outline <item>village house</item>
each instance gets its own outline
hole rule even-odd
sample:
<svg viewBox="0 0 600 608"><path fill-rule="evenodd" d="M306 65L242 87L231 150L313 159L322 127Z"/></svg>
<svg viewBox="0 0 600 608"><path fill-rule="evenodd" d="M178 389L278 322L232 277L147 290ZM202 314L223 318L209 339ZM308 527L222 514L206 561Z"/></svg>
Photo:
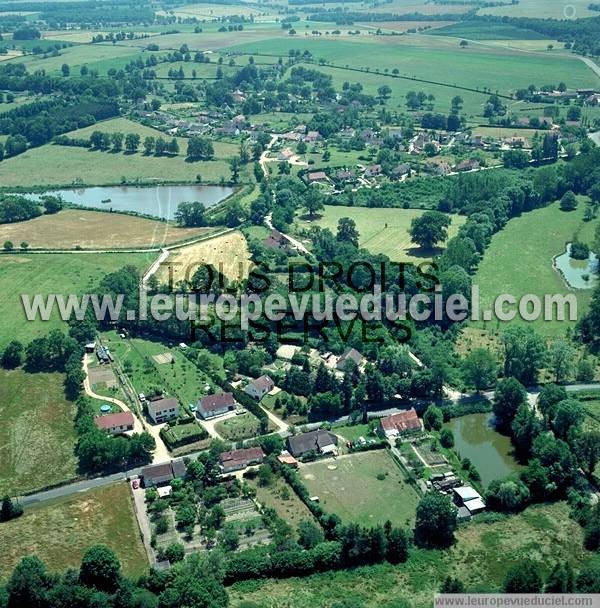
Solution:
<svg viewBox="0 0 600 608"><path fill-rule="evenodd" d="M336 363L336 369L340 371L344 371L348 362L353 361L356 367L360 367L363 361L363 357L360 352L353 348L350 348L343 352L339 358Z"/></svg>
<svg viewBox="0 0 600 608"><path fill-rule="evenodd" d="M380 419L378 428L378 432L388 438L397 436L407 432L421 431L423 427L421 419L418 416L414 408L386 417Z"/></svg>
<svg viewBox="0 0 600 608"><path fill-rule="evenodd" d="M336 172L335 176L336 180L343 182L353 182L356 178L354 170L345 170L341 169Z"/></svg>
<svg viewBox="0 0 600 608"><path fill-rule="evenodd" d="M316 171L318 172L307 173L307 180L309 184L328 182L327 175L322 171Z"/></svg>
<svg viewBox="0 0 600 608"><path fill-rule="evenodd" d="M410 167L408 164L404 163L405 164L400 164L393 169L392 172L392 176L399 179L400 178L404 177L405 175L410 177L411 171Z"/></svg>
<svg viewBox="0 0 600 608"><path fill-rule="evenodd" d="M426 171L441 176L451 174L452 170L451 166L446 162L437 162L433 161L426 164Z"/></svg>
<svg viewBox="0 0 600 608"><path fill-rule="evenodd" d="M186 471L185 463L182 459L179 459L168 462L144 467L141 472L141 476L143 484L145 488L165 486L175 479L181 479L185 477Z"/></svg>
<svg viewBox="0 0 600 608"><path fill-rule="evenodd" d="M148 401L147 406L148 415L155 424L159 424L171 419L179 416L179 403L175 397L164 398L159 396L158 398L154 398Z"/></svg>
<svg viewBox="0 0 600 608"><path fill-rule="evenodd" d="M381 165L380 164L377 164L367 167L364 173L364 177L368 178L372 178L381 175L382 169Z"/></svg>
<svg viewBox="0 0 600 608"><path fill-rule="evenodd" d="M298 468L298 462L288 451L284 451L279 455L277 456L277 460L282 464L286 465L292 468Z"/></svg>
<svg viewBox="0 0 600 608"><path fill-rule="evenodd" d="M94 417L94 423L98 429L107 431L113 435L118 435L133 431L134 425L134 415L129 411Z"/></svg>
<svg viewBox="0 0 600 608"><path fill-rule="evenodd" d="M274 381L267 375L263 375L258 378L249 382L244 389L244 392L259 401L275 387Z"/></svg>
<svg viewBox="0 0 600 608"><path fill-rule="evenodd" d="M236 403L232 393L223 393L221 394L213 394L202 397L197 403L197 416L205 420L224 415L231 411L235 411Z"/></svg>
<svg viewBox="0 0 600 608"><path fill-rule="evenodd" d="M470 486L461 486L453 488L454 500L455 504L459 507L465 507L471 515L478 513L485 510L486 506L480 494Z"/></svg>
<svg viewBox="0 0 600 608"><path fill-rule="evenodd" d="M278 230L272 229L270 234L264 239L263 238L262 244L266 247L272 249L284 249L288 247L289 243Z"/></svg>
<svg viewBox="0 0 600 608"><path fill-rule="evenodd" d="M310 131L302 138L305 143L315 143L321 139L322 139L321 135L316 131Z"/></svg>
<svg viewBox="0 0 600 608"><path fill-rule="evenodd" d="M296 154L289 148L285 148L281 150L280 150L278 154L277 159L281 161L289 161Z"/></svg>
<svg viewBox="0 0 600 608"><path fill-rule="evenodd" d="M328 454L335 453L338 443L338 437L332 433L323 429L320 429L294 436L288 437L287 442L289 452L296 458L300 458L310 453L323 454Z"/></svg>
<svg viewBox="0 0 600 608"><path fill-rule="evenodd" d="M249 466L262 463L265 457L263 450L259 447L254 447L228 451L221 453L219 457L220 467L223 473L227 473L247 468Z"/></svg>
<svg viewBox="0 0 600 608"><path fill-rule="evenodd" d="M465 159L456 165L455 168L456 171L470 171L478 169L480 165L479 161L475 159Z"/></svg>

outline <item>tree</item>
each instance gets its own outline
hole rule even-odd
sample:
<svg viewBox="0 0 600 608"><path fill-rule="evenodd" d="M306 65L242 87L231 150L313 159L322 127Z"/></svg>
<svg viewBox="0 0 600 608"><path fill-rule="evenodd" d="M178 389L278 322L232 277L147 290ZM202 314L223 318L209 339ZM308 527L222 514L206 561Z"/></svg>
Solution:
<svg viewBox="0 0 600 608"><path fill-rule="evenodd" d="M465 48L468 47L468 41L463 39L463 40L460 41L459 45L461 48Z"/></svg>
<svg viewBox="0 0 600 608"><path fill-rule="evenodd" d="M575 579L573 571L569 564L557 563L550 573L546 582L544 590L545 593L573 593L575 590Z"/></svg>
<svg viewBox="0 0 600 608"><path fill-rule="evenodd" d="M112 146L114 151L121 151L123 146L124 137L123 133L119 132L115 132L113 133L112 133L110 137L111 137Z"/></svg>
<svg viewBox="0 0 600 608"><path fill-rule="evenodd" d="M302 520L298 526L298 543L306 549L312 549L320 543L324 542L324 537L323 530L313 522L308 520Z"/></svg>
<svg viewBox="0 0 600 608"><path fill-rule="evenodd" d="M7 345L2 354L1 360L1 365L6 369L13 369L20 366L23 362L24 354L24 348L21 342L14 340Z"/></svg>
<svg viewBox="0 0 600 608"><path fill-rule="evenodd" d="M600 432L596 431L585 431L577 438L575 446L575 451L580 465L585 472L591 476L600 460Z"/></svg>
<svg viewBox="0 0 600 608"><path fill-rule="evenodd" d="M37 608L46 608L48 605L48 593L52 583L51 575L48 573L44 564L36 555L23 558L19 564L15 568L7 585L8 599L7 608L20 608L24 607Z"/></svg>
<svg viewBox="0 0 600 608"><path fill-rule="evenodd" d="M514 418L520 406L526 402L527 394L526 390L520 382L514 378L507 378L500 381L497 386L494 397L493 408L494 415L497 428L504 431L509 431Z"/></svg>
<svg viewBox="0 0 600 608"><path fill-rule="evenodd" d="M0 522L5 522L15 518L20 517L23 513L23 507L18 503L14 503L9 496L4 496L0 510Z"/></svg>
<svg viewBox="0 0 600 608"><path fill-rule="evenodd" d="M135 133L128 133L125 138L125 148L127 152L132 153L137 151L140 144L141 139L139 134Z"/></svg>
<svg viewBox="0 0 600 608"><path fill-rule="evenodd" d="M468 384L474 388L478 392L491 386L495 383L497 374L497 365L494 356L486 348L476 348L465 359L462 364L463 373Z"/></svg>
<svg viewBox="0 0 600 608"><path fill-rule="evenodd" d="M174 155L174 156L178 154L180 149L179 146L178 142L176 138L172 138L170 142L167 145L167 150L169 154Z"/></svg>
<svg viewBox="0 0 600 608"><path fill-rule="evenodd" d="M512 437L513 443L522 457L527 460L529 456L530 449L534 439L542 432L542 427L541 422L538 418L534 409L530 407L528 403L522 403L519 407L511 424Z"/></svg>
<svg viewBox="0 0 600 608"><path fill-rule="evenodd" d="M568 380L572 372L576 352L570 342L564 339L557 339L552 345L549 350L550 367L554 374L556 383Z"/></svg>
<svg viewBox="0 0 600 608"><path fill-rule="evenodd" d="M415 541L419 546L447 548L454 542L454 535L457 525L456 515L457 511L448 497L436 492L428 492L421 498L416 512Z"/></svg>
<svg viewBox="0 0 600 608"><path fill-rule="evenodd" d="M214 148L212 143L209 139L198 136L193 136L188 139L187 152L187 157L191 160L209 160L213 158L214 154Z"/></svg>
<svg viewBox="0 0 600 608"><path fill-rule="evenodd" d="M118 586L120 581L120 563L113 551L104 545L94 545L87 550L84 555L82 561L79 574L79 581L86 586L110 593L114 592Z"/></svg>
<svg viewBox="0 0 600 608"><path fill-rule="evenodd" d="M449 576L444 580L439 592L442 594L460 594L465 592L465 588L464 583L457 578L453 578Z"/></svg>
<svg viewBox="0 0 600 608"><path fill-rule="evenodd" d="M239 181L239 177L241 165L241 162L239 157L236 156L229 159L229 165L231 173L231 180L233 184L237 184Z"/></svg>
<svg viewBox="0 0 600 608"><path fill-rule="evenodd" d="M11 251L14 249L14 245L11 240L6 240L3 245L3 249L6 251Z"/></svg>
<svg viewBox="0 0 600 608"><path fill-rule="evenodd" d="M543 588L543 582L537 565L529 559L518 563L509 570L504 578L503 589L505 593L540 593Z"/></svg>
<svg viewBox="0 0 600 608"><path fill-rule="evenodd" d="M453 432L449 429L446 428L441 430L440 437L440 442L442 446L446 448L450 448L454 447L455 442Z"/></svg>
<svg viewBox="0 0 600 608"><path fill-rule="evenodd" d="M144 151L146 155L150 155L153 153L155 146L155 138L151 136L147 136L144 140L143 147L144 145Z"/></svg>
<svg viewBox="0 0 600 608"><path fill-rule="evenodd" d="M530 327L524 327L514 326L506 330L502 336L505 357L504 364L504 375L513 377L526 386L536 383L539 370L546 362L546 346L544 340Z"/></svg>
<svg viewBox="0 0 600 608"><path fill-rule="evenodd" d="M560 203L560 209L567 212L574 211L577 207L578 202L576 197L574 193L569 189L562 197Z"/></svg>
<svg viewBox="0 0 600 608"><path fill-rule="evenodd" d="M429 249L433 248L435 244L441 241L445 241L447 237L447 230L451 223L451 219L446 214L436 211L427 211L420 216L412 219L409 231L412 240L424 249Z"/></svg>
<svg viewBox="0 0 600 608"><path fill-rule="evenodd" d="M547 421L551 420L554 416L554 407L560 402L567 399L568 395L566 389L555 384L550 383L543 386L538 396L537 403L537 407Z"/></svg>
<svg viewBox="0 0 600 608"><path fill-rule="evenodd" d="M530 497L530 493L528 488L521 480L508 478L503 480L493 480L488 489L486 495L486 500L489 507L498 511L509 512L516 512L522 510L527 504Z"/></svg>
<svg viewBox="0 0 600 608"><path fill-rule="evenodd" d="M567 399L560 402L555 406L551 423L552 428L556 437L565 440L568 438L570 430L579 426L585 417L585 412L581 403L576 399Z"/></svg>
<svg viewBox="0 0 600 608"><path fill-rule="evenodd" d="M309 187L306 192L304 199L304 207L307 211L310 219L313 219L315 217L316 213L324 208L323 198L318 189L313 187Z"/></svg>
<svg viewBox="0 0 600 608"><path fill-rule="evenodd" d="M593 509L588 521L585 526L584 537L584 546L591 551L597 551L600 547L600 507L597 503Z"/></svg>
<svg viewBox="0 0 600 608"><path fill-rule="evenodd" d="M64 63L63 65L62 63L61 70L62 74L64 77L68 77L70 74L70 68L68 64Z"/></svg>
<svg viewBox="0 0 600 608"><path fill-rule="evenodd" d="M164 553L165 558L172 564L183 560L185 556L185 550L183 545L175 542L168 545L165 550Z"/></svg>
<svg viewBox="0 0 600 608"><path fill-rule="evenodd" d="M359 235L355 221L347 217L339 218L337 229L336 240L343 243L349 243L358 248L359 242Z"/></svg>
<svg viewBox="0 0 600 608"><path fill-rule="evenodd" d="M423 422L426 430L434 430L438 431L442 428L443 420L443 414L442 410L438 406L430 405L425 412L423 416Z"/></svg>
<svg viewBox="0 0 600 608"><path fill-rule="evenodd" d="M204 226L206 222L205 217L205 213L206 209L203 203L196 201L192 202L181 202L178 206L174 216L178 225L188 227L195 227Z"/></svg>

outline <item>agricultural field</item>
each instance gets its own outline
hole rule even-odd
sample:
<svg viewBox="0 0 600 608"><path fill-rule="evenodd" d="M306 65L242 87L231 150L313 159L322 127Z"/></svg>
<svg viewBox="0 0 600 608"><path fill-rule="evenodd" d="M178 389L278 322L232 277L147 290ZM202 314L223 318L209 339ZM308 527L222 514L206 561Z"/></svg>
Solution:
<svg viewBox="0 0 600 608"><path fill-rule="evenodd" d="M0 418L2 422L0 429L0 495L7 493L16 495L74 479L77 474L77 463L73 452L76 440L74 427L75 405L65 399L63 386L64 376L57 373L53 374L41 373L30 374L19 369L11 371L0 370ZM2 533L0 529L0 545Z"/></svg>
<svg viewBox="0 0 600 608"><path fill-rule="evenodd" d="M499 6L480 8L477 14L485 14L502 16L553 19L571 19L597 16L598 13L589 9L590 2L586 0L569 0L568 4L557 0L520 0L518 3Z"/></svg>
<svg viewBox="0 0 600 608"><path fill-rule="evenodd" d="M339 457L340 458L302 465L298 473L311 494L319 497L320 503L326 512L338 514L344 522L354 522L367 526L382 524L389 519L396 525L411 525L414 521L415 511L420 497L414 488L408 484L402 472L385 449Z"/></svg>
<svg viewBox="0 0 600 608"><path fill-rule="evenodd" d="M230 170L226 159L238 153L238 145L214 141L215 160L190 162L186 161L187 140L178 137L180 153L175 157L165 156L145 155L141 144L138 153L102 151L76 147L68 147L49 144L33 149L0 163L0 180L4 186L37 187L41 186L106 185L157 183L195 183L199 174L204 183L219 183L221 179L230 180ZM138 133L142 138L149 136L171 139L171 137L159 131L123 118L118 118L98 123L93 126L71 132L68 136L78 138L89 137L94 130L106 132ZM242 167L241 181L250 181L248 169Z"/></svg>
<svg viewBox="0 0 600 608"><path fill-rule="evenodd" d="M490 308L495 297L501 294L510 294L518 299L526 294L534 293L543 299L544 294L575 294L578 302L578 316L582 315L589 305L591 290L571 290L552 265L552 258L564 252L566 243L572 240L577 232L581 241L591 243L594 226L593 222L583 223L584 205L581 201L576 211L568 213L560 211L558 203L525 214L509 221L505 228L494 236L480 264L473 281L480 289L481 311ZM543 334L551 337L564 334L566 326L574 327L575 322L552 322L539 319L530 324ZM475 326L490 329L498 329L506 323L493 320L487 323L480 321ZM523 323L518 318L513 323Z"/></svg>
<svg viewBox="0 0 600 608"><path fill-rule="evenodd" d="M201 265L211 265L231 281L235 281L247 277L251 266L250 255L245 238L241 232L235 231L174 250L158 271L157 277L161 283L166 283L171 280L175 284L182 280L190 282L194 274Z"/></svg>
<svg viewBox="0 0 600 608"><path fill-rule="evenodd" d="M412 550L409 560L404 564L393 566L386 564L343 571L318 574L307 577L236 584L229 589L232 608L241 608L244 602L255 602L259 608L284 605L288 608L312 608L316 605L329 607L350 597L362 602L368 608L384 608L388 600L409 597L414 608L430 608L432 595L437 592L446 576L457 577L464 581L468 591L475 592L479 589L499 590L506 572L516 563L523 560L533 561L541 567L543 575L547 575L558 560L577 568L588 562L593 554L582 549L583 531L569 516L569 507L565 502L530 507L518 515L483 518L457 530L457 543L447 551Z"/></svg>
<svg viewBox="0 0 600 608"><path fill-rule="evenodd" d="M99 255L83 253L45 254L13 254L0 256L0 283L4 287L0 296L0 348L4 347L13 337L27 343L34 338L55 328L65 328L66 324L60 318L55 310L48 321L37 320L28 322L22 305L21 294L28 294L31 298L35 295L61 294L65 295L89 293L96 288L103 276L128 265L132 265L142 272L154 261L156 254L127 254L105 253Z"/></svg>
<svg viewBox="0 0 600 608"><path fill-rule="evenodd" d="M21 558L36 553L52 572L60 572L68 568L78 568L84 553L92 544L103 544L111 548L116 554L126 575L136 577L144 573L148 566L146 554L141 541L130 492L126 482L90 490L68 497L27 507L22 517L3 524L0 528L0 545L4 548L0 557L0 583L4 583Z"/></svg>
<svg viewBox="0 0 600 608"><path fill-rule="evenodd" d="M416 264L431 259L432 255L440 253L443 249L439 248L435 251L423 251L413 243L408 232L412 219L423 214L423 210L388 208L370 208L358 207L326 206L320 218L315 221L317 225L329 229L335 234L339 219L343 217L349 217L355 221L360 236L358 244L375 254L385 254L392 260L398 262L411 262ZM448 232L450 238L456 235L465 218L457 215L451 215L452 223ZM310 227L311 222L305 221L298 221L298 227Z"/></svg>
<svg viewBox="0 0 600 608"><path fill-rule="evenodd" d="M183 228L170 223L151 220L117 213L113 214L84 210L64 209L55 215L43 215L27 221L0 225L0 242L11 241L17 246L24 241L28 242L30 249L104 249L113 250L117 248L157 248L207 234L212 229L204 228Z"/></svg>

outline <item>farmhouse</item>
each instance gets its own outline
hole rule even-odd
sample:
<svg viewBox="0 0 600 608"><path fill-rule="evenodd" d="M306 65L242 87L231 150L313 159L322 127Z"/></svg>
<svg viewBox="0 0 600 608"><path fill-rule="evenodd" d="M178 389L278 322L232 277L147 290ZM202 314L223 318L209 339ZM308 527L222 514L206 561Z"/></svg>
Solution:
<svg viewBox="0 0 600 608"><path fill-rule="evenodd" d="M364 173L364 177L370 178L375 177L380 175L382 171L382 168L380 164L376 164L368 167L367 168Z"/></svg>
<svg viewBox="0 0 600 608"><path fill-rule="evenodd" d="M292 150L288 148L283 148L278 154L278 160L283 161L289 161L295 154Z"/></svg>
<svg viewBox="0 0 600 608"><path fill-rule="evenodd" d="M348 362L353 361L356 366L359 368L363 360L362 356L355 348L351 348L344 351L337 361L336 365L336 369L340 371L344 371Z"/></svg>
<svg viewBox="0 0 600 608"><path fill-rule="evenodd" d="M328 180L327 175L322 171L316 171L318 172L313 172L308 174L307 176L307 180L309 184L317 183L322 182L327 182Z"/></svg>
<svg viewBox="0 0 600 608"><path fill-rule="evenodd" d="M122 434L133 430L134 426L134 418L132 412L126 411L128 412L122 412L95 417L94 422L98 429L105 430L114 435Z"/></svg>
<svg viewBox="0 0 600 608"><path fill-rule="evenodd" d="M312 431L295 436L288 437L287 441L289 451L296 459L312 452L319 454L335 453L338 442L337 436L323 429Z"/></svg>
<svg viewBox="0 0 600 608"><path fill-rule="evenodd" d="M268 248L273 249L282 249L287 248L288 242L278 230L273 229L269 235L263 240L263 245Z"/></svg>
<svg viewBox="0 0 600 608"><path fill-rule="evenodd" d="M337 180L344 182L351 182L355 180L355 172L352 170L345 170L341 169L337 171L336 176L335 176Z"/></svg>
<svg viewBox="0 0 600 608"><path fill-rule="evenodd" d="M156 425L164 422L169 419L177 417L179 414L179 403L175 397L165 398L160 397L157 399L149 400L147 404L147 410L149 416Z"/></svg>
<svg viewBox="0 0 600 608"><path fill-rule="evenodd" d="M263 451L260 447L254 447L229 451L221 453L219 457L220 465L222 472L226 473L247 468L248 466L262 463L264 459L265 455Z"/></svg>
<svg viewBox="0 0 600 608"><path fill-rule="evenodd" d="M148 488L162 486L168 484L174 479L179 479L184 477L186 472L186 468L182 459L178 459L170 462L147 466L142 469L141 474L144 487Z"/></svg>
<svg viewBox="0 0 600 608"><path fill-rule="evenodd" d="M486 506L480 494L470 486L460 486L453 489L455 504L459 507L463 507L467 508L471 515L475 514L484 510Z"/></svg>
<svg viewBox="0 0 600 608"><path fill-rule="evenodd" d="M231 411L235 410L236 403L232 393L223 393L221 394L213 394L202 397L197 403L197 415L205 420L221 416Z"/></svg>
<svg viewBox="0 0 600 608"><path fill-rule="evenodd" d="M419 418L414 408L410 409L381 419L379 424L378 431L386 437L395 437L408 431L417 431L422 430L422 422Z"/></svg>
<svg viewBox="0 0 600 608"><path fill-rule="evenodd" d="M275 386L274 382L268 375L263 375L256 379L251 381L244 389L244 393L245 392L255 399L259 400L272 390Z"/></svg>
<svg viewBox="0 0 600 608"><path fill-rule="evenodd" d="M455 168L456 171L470 171L478 169L480 166L480 162L475 159L466 159L457 164Z"/></svg>
<svg viewBox="0 0 600 608"><path fill-rule="evenodd" d="M393 177L398 178L400 178L406 175L410 176L411 170L409 165L405 163L404 164L400 164L393 169L392 172Z"/></svg>

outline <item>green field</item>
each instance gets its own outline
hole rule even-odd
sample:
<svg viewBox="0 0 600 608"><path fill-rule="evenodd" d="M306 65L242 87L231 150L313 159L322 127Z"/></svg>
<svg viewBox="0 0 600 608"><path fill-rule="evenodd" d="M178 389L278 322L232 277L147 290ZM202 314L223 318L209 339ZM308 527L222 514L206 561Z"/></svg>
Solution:
<svg viewBox="0 0 600 608"><path fill-rule="evenodd" d="M579 317L583 314L589 305L591 290L570 290L552 265L552 258L564 252L566 244L579 229L579 239L591 244L594 227L594 222L583 223L584 203L580 202L577 210L570 213L561 212L557 203L525 214L509 221L505 228L493 237L473 281L480 289L482 310L492 307L495 297L501 294L510 294L517 298L530 293L536 294L543 299L545 294L564 294L573 293L577 296ZM532 323L535 328L547 336L563 335L567 327L574 327L574 322L551 322L540 319ZM498 321L492 320L493 328L499 327ZM514 323L525 323L515 318ZM492 329L488 323L487 328Z"/></svg>
<svg viewBox="0 0 600 608"><path fill-rule="evenodd" d="M324 228L329 228L335 235L339 218L348 217L355 221L360 236L359 245L376 254L386 254L392 261L418 263L431 258L432 253L436 254L440 251L423 251L413 243L408 232L412 219L421 216L424 212L420 210L411 209L326 206L322 212L322 216L315 223ZM454 236L465 220L463 216L451 215L452 223L449 229L449 237ZM298 221L299 226L305 228L309 227L311 223L306 221Z"/></svg>
<svg viewBox="0 0 600 608"><path fill-rule="evenodd" d="M75 253L71 254L54 254L0 255L0 284L4 287L0 296L0 349L12 339L18 339L25 343L57 327L66 327L55 311L49 321L36 320L28 322L22 305L21 294L28 294L31 298L36 294L62 294L66 296L70 294L82 294L96 287L103 276L127 265L132 265L141 270L145 270L155 258L155 254L120 254L106 253L100 255Z"/></svg>
<svg viewBox="0 0 600 608"><path fill-rule="evenodd" d="M339 457L335 460L330 459L301 466L299 474L311 495L319 496L321 506L329 513L336 513L346 522L354 522L364 525L372 525L383 524L388 520L397 525L412 525L419 496L414 488L407 483L403 474L386 450L379 450ZM383 479L378 479L377 475L384 475Z"/></svg>
<svg viewBox="0 0 600 608"><path fill-rule="evenodd" d="M504 6L498 6L483 8L479 9L478 14L485 14L515 17L522 17L551 19L580 18L597 16L598 13L589 9L590 2L586 0L570 0L566 3L559 0L521 0L515 4L506 3ZM571 7L575 10L573 14Z"/></svg>
<svg viewBox="0 0 600 608"><path fill-rule="evenodd" d="M201 175L203 182L219 183L221 179L230 180L230 170L226 159L238 153L239 147L233 144L214 142L215 160L191 162L186 162L187 139L178 138L180 153L176 157L145 155L141 144L138 153L132 154L99 151L76 147L68 147L49 144L33 149L0 163L0 181L5 186L37 187L42 186L69 186L74 184L99 185L117 185L122 183L195 182L197 175ZM161 132L122 118L117 118L69 133L73 137L88 137L95 130L106 132L120 131L126 134L131 132L140 133L142 140L146 136L162 137L170 141L171 137ZM249 181L249 172L245 167L241 174L241 181Z"/></svg>
<svg viewBox="0 0 600 608"><path fill-rule="evenodd" d="M471 22L465 21L446 26L429 32L430 35L448 36L464 38L472 40L520 40L524 39L529 40L547 40L548 37L532 30L528 30L507 24L492 24L475 21Z"/></svg>
<svg viewBox="0 0 600 608"><path fill-rule="evenodd" d="M429 608L432 604L432 597L447 576L459 577L466 585L467 591L498 590L508 569L521 560L536 561L546 576L557 562L568 562L575 570L588 562L592 554L582 549L582 529L569 516L569 508L564 502L530 507L519 515L499 518L495 523L475 522L458 530L457 535L458 542L448 551L413 550L407 563L397 566L386 564L337 572L328 572L307 577L235 584L230 590L232 608L242 607L244 601L255 602L258 608L281 606L288 608L329 608L338 602L352 598L364 603L367 608L385 608L386 602L395 599L409 599L412 608ZM382 499L391 500L388 495Z"/></svg>
<svg viewBox="0 0 600 608"><path fill-rule="evenodd" d="M73 423L75 412L75 405L65 399L63 385L64 376L60 374L49 374L43 373L29 374L18 369L11 371L0 370L0 418L2 422L0 429L0 495L6 493L16 495L74 479L76 475L77 462L73 452L76 440Z"/></svg>
<svg viewBox="0 0 600 608"><path fill-rule="evenodd" d="M133 577L139 576L147 570L148 564L134 512L131 495L127 483L119 483L114 485L96 489L26 508L25 513L21 518L0 525L0 544L3 549L0 555L0 583L5 582L12 570L22 558L35 553L41 558L52 572L60 572L68 568L78 568L85 550L95 544L104 544L114 550L120 562L124 573Z"/></svg>
<svg viewBox="0 0 600 608"><path fill-rule="evenodd" d="M240 441L246 439L258 437L260 429L260 423L257 417L247 411L245 413L228 418L215 424L215 431L224 439L230 441Z"/></svg>

